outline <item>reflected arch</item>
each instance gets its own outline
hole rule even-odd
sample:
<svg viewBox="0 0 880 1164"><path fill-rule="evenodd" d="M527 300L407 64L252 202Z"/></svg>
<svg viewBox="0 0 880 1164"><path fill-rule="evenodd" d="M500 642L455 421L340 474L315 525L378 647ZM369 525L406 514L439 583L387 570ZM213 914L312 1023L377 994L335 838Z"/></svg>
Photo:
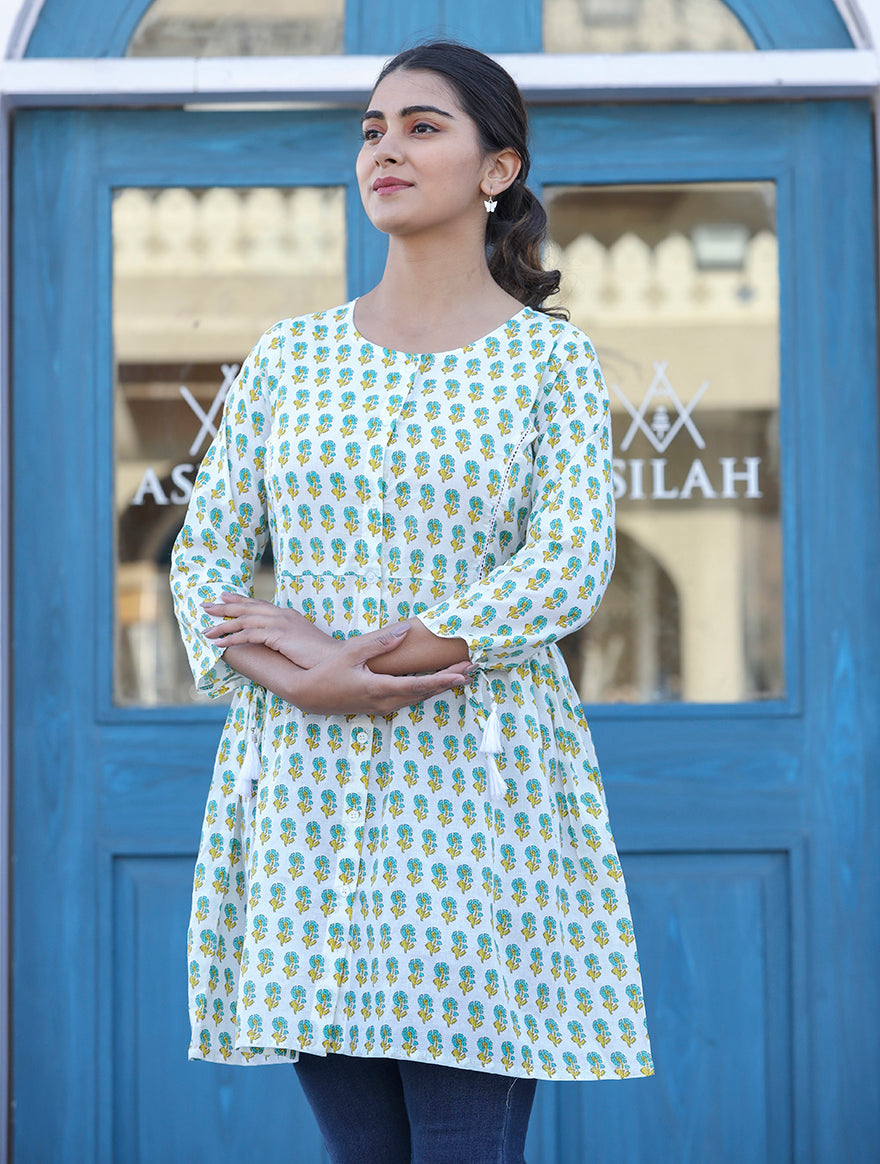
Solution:
<svg viewBox="0 0 880 1164"><path fill-rule="evenodd" d="M669 567L675 567L675 556L665 565L658 554L636 537L619 530L613 584L609 588L597 613L586 628L558 643L581 701L588 703L644 703L682 699L682 606L678 584Z"/></svg>

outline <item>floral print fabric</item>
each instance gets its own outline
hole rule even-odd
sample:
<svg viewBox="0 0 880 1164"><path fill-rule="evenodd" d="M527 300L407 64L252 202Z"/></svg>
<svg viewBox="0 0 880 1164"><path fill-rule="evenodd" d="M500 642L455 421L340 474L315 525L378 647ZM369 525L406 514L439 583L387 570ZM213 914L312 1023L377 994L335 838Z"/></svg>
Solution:
<svg viewBox="0 0 880 1164"><path fill-rule="evenodd" d="M289 1062L300 1052L403 1057L519 1076L561 1079L623 1078L652 1072L631 916L588 726L554 641L585 624L597 608L614 566L614 513L608 397L590 340L572 325L527 307L482 340L453 352L418 355L382 349L357 334L350 305L274 325L258 342L230 390L219 431L201 467L173 556L172 583L176 610L198 687L212 696L235 692L218 751L195 873L189 952L192 1058L239 1063ZM255 565L271 539L278 603L294 607L331 634L345 638L417 615L436 635L463 637L480 672L475 684L387 716L309 716L233 671L203 631L214 622L199 605L226 589L250 594ZM490 801L482 736L493 702L501 720L503 800Z"/></svg>

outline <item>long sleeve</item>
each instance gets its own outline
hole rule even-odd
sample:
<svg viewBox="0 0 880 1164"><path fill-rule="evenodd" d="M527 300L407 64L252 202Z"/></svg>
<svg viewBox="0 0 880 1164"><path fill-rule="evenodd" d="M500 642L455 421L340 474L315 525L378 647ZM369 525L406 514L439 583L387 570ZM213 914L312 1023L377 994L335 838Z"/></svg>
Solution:
<svg viewBox="0 0 880 1164"><path fill-rule="evenodd" d="M577 339L555 346L548 361L543 401L539 402L530 499L531 507L522 544L486 575L418 616L429 629L443 637L461 637L467 642L472 662L487 668L513 666L539 648L583 627L596 611L612 573L615 550L614 504L609 396L591 343L580 332Z"/></svg>
<svg viewBox="0 0 880 1164"><path fill-rule="evenodd" d="M267 501L264 476L266 444L271 415L268 399L268 332L248 356L227 395L218 431L204 458L196 478L183 527L176 540L172 555L171 584L175 611L198 690L213 697L227 694L248 681L223 660L221 648L202 633L215 622L201 607L203 601L217 600L224 589L252 595L254 574L266 544L268 534Z"/></svg>

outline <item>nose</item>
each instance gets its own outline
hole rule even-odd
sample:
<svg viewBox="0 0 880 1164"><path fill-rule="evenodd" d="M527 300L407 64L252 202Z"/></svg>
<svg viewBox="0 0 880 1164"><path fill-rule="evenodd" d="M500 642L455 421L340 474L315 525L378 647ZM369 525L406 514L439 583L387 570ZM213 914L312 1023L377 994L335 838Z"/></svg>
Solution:
<svg viewBox="0 0 880 1164"><path fill-rule="evenodd" d="M377 165L381 166L384 164L396 164L400 159L400 146L389 126L386 130L376 148L374 156Z"/></svg>

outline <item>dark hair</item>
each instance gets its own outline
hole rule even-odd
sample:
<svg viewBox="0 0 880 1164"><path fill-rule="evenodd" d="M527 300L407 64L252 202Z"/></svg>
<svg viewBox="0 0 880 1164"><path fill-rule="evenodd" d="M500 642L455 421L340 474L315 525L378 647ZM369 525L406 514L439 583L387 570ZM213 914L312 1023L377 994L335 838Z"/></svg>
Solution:
<svg viewBox="0 0 880 1164"><path fill-rule="evenodd" d="M506 291L523 304L566 319L569 313L562 308L544 308L544 301L559 289L560 271L543 269L541 251L546 236L547 216L542 204L525 183L530 167L528 144L528 118L521 94L512 77L490 57L468 46L454 42L434 41L401 51L384 66L376 82L376 87L388 75L400 70L426 70L442 76L453 86L463 109L477 126L482 147L486 153L511 148L521 159L521 168L515 180L507 190L497 195L497 210L487 215L486 242L489 269L495 281Z"/></svg>

